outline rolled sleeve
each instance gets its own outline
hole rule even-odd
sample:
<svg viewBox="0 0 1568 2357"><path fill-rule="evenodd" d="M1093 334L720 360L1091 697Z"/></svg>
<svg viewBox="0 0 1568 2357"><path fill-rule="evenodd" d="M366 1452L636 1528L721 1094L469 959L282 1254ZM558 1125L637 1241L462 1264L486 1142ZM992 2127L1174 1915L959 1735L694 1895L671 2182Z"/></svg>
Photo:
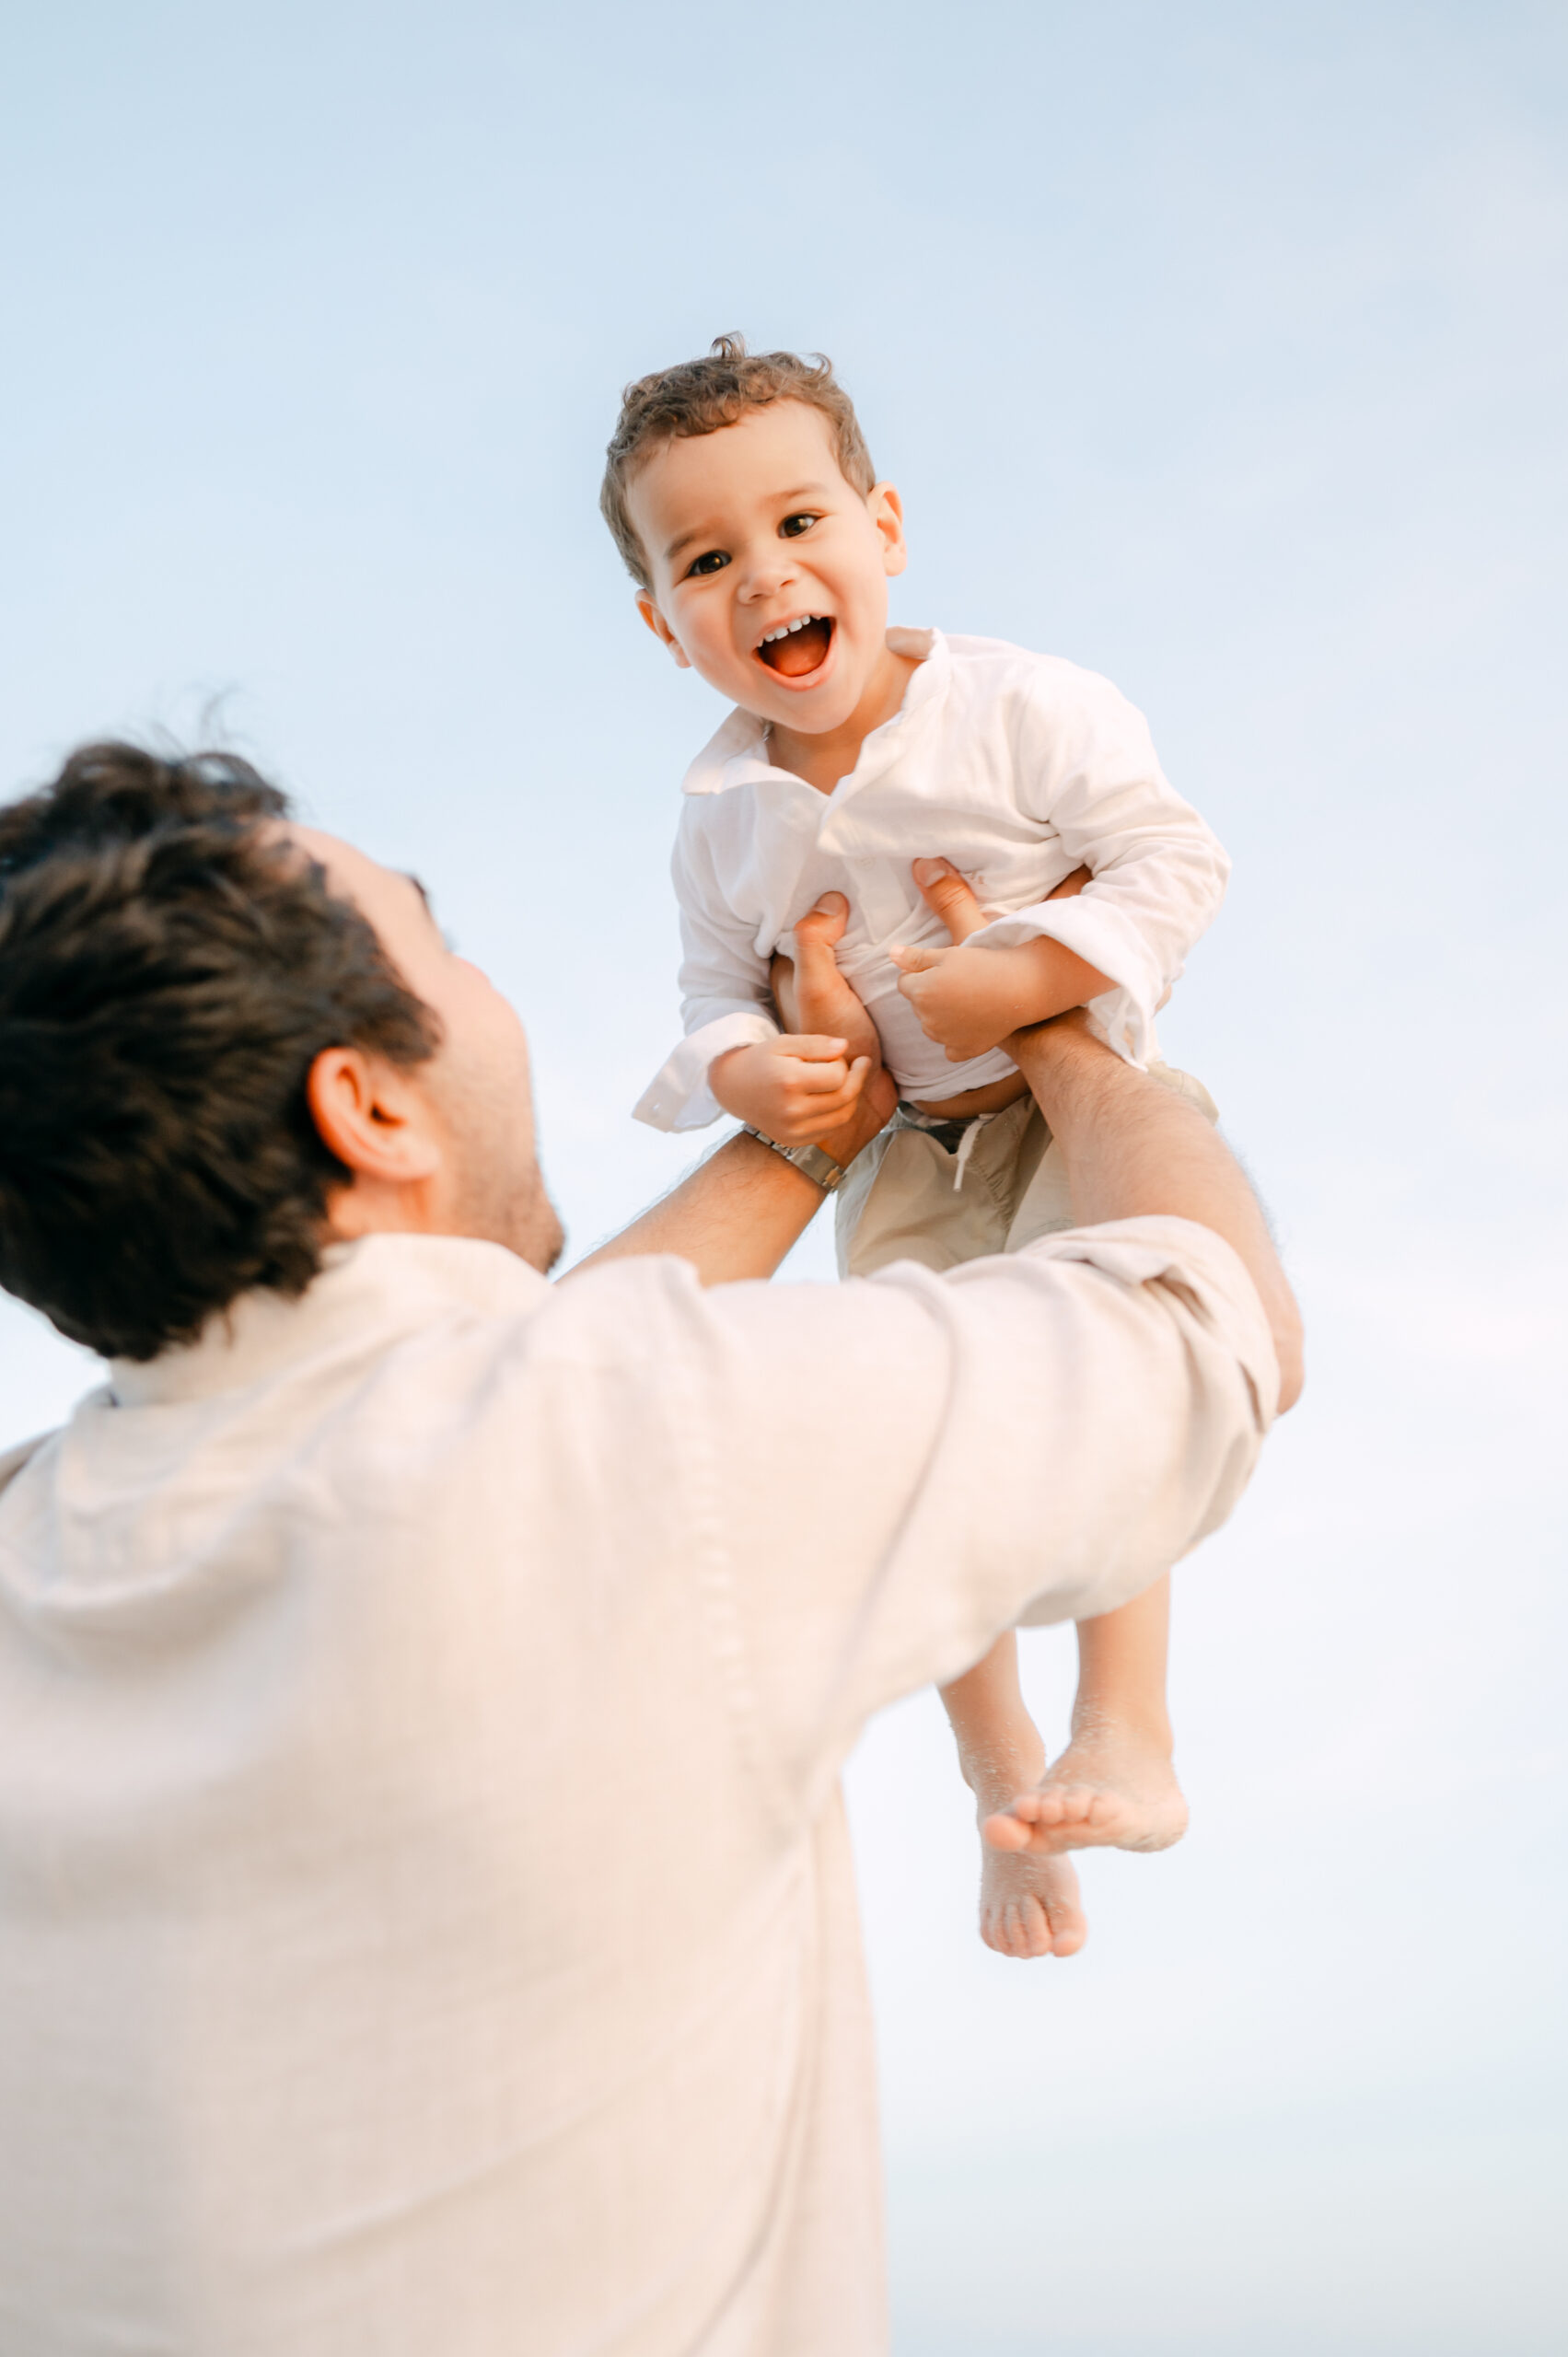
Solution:
<svg viewBox="0 0 1568 2357"><path fill-rule="evenodd" d="M723 1111L708 1085L707 1075L714 1060L736 1047L751 1044L778 1036L779 1025L758 1006L740 1004L726 1010L685 1037L669 1056L633 1109L635 1120L665 1131L680 1132L707 1126Z"/></svg>
<svg viewBox="0 0 1568 2357"><path fill-rule="evenodd" d="M1130 1600L1228 1515L1248 1480L1277 1402L1278 1370L1263 1310L1240 1262L1212 1233L1179 1220L1144 1220L1059 1235L1008 1259L978 1260L940 1277L906 1263L842 1288L734 1286L693 1299L702 1374L691 1403L711 1457L724 1651L755 1723L753 1752L794 1805L815 1805L871 1712L908 1691L959 1675L1008 1625L1097 1616Z"/></svg>
<svg viewBox="0 0 1568 2357"><path fill-rule="evenodd" d="M997 920L969 937L969 946L1016 946L1041 937L1057 940L1119 985L1087 1003L1096 1032L1129 1062L1144 1068L1155 1048L1154 1017L1166 991L1182 970L1167 977L1135 916L1105 895L1092 900L1089 888L1074 899L1043 902Z"/></svg>
<svg viewBox="0 0 1568 2357"><path fill-rule="evenodd" d="M1109 681L1089 673L1074 673L1071 697L1040 689L1024 712L1016 747L1022 802L1033 816L1053 827L1073 864L1088 867L1092 879L1080 895L1009 912L970 937L975 945L1010 946L1041 937L1054 938L1108 976L1117 987L1090 1003L1100 1034L1127 1060L1144 1065L1153 1051L1153 1023L1157 1007L1183 970L1185 956L1219 911L1229 872L1229 858L1205 821L1171 786L1162 772L1144 718ZM1058 666L1044 668L1054 681Z"/></svg>
<svg viewBox="0 0 1568 2357"><path fill-rule="evenodd" d="M682 959L679 975L683 1037L633 1107L633 1118L657 1129L679 1132L708 1126L722 1111L708 1085L707 1072L718 1054L777 1036L780 1028L772 1011L769 959L759 951L753 932L728 906L713 873L711 852L696 825L684 821L673 853L671 872L680 912Z"/></svg>

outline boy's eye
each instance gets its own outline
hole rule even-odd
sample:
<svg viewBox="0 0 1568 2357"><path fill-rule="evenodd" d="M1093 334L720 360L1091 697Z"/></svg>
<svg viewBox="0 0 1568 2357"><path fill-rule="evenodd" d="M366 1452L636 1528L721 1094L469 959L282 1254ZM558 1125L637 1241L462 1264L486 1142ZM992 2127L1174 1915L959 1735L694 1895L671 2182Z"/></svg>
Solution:
<svg viewBox="0 0 1568 2357"><path fill-rule="evenodd" d="M780 526L781 536L790 538L799 537L819 519L814 513L805 512L788 516Z"/></svg>
<svg viewBox="0 0 1568 2357"><path fill-rule="evenodd" d="M726 552L714 550L705 552L693 561L689 569L688 577L705 575L716 573L729 563L730 559Z"/></svg>

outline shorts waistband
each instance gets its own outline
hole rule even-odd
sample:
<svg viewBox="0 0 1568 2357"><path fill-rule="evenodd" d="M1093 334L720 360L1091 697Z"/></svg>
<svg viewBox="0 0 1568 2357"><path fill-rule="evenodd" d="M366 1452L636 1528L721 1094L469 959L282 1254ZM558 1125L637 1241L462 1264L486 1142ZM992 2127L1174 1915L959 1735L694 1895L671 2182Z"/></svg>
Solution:
<svg viewBox="0 0 1568 2357"><path fill-rule="evenodd" d="M917 1129L931 1136L947 1154L962 1154L965 1140L978 1135L979 1132L998 1118L998 1111L989 1111L965 1117L942 1118L924 1113L910 1102L900 1100L890 1128ZM1012 1107L998 1109L1010 1111Z"/></svg>
<svg viewBox="0 0 1568 2357"><path fill-rule="evenodd" d="M958 1151L963 1136L979 1123L982 1123L993 1117L986 1114L952 1118L937 1117L924 1113L910 1102L900 1100L890 1127L916 1129L933 1136L945 1151L951 1153Z"/></svg>

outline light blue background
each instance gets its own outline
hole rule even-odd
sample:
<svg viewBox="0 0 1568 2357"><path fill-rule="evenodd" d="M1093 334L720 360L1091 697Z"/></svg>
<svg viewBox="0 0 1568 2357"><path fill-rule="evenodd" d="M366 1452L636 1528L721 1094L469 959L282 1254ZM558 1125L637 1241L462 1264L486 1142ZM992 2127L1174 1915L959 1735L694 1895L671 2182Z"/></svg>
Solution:
<svg viewBox="0 0 1568 2357"><path fill-rule="evenodd" d="M56 4L5 12L0 97L5 363L0 444L0 792L39 781L84 733L222 724L327 823L425 877L459 942L515 993L534 1032L548 1167L580 1249L673 1178L690 1149L633 1128L626 1109L673 1036L675 929L664 867L679 772L718 710L643 633L594 504L621 383L728 330L833 354L909 510L913 556L895 614L1050 648L1108 672L1148 712L1167 768L1229 842L1237 882L1165 1021L1167 1051L1206 1077L1275 1212L1312 1326L1311 1386L1231 1527L1179 1576L1174 1694L1194 1831L1167 1858L1090 1861L1091 1945L1074 1963L1025 1968L987 1956L972 1935L973 1842L935 1704L921 1698L877 1725L853 1774L884 2064L899 2357L1545 2357L1568 2344L1562 2263L1563 1060L1562 819L1568 20L1552 6L925 5L758 10L277 0L268 6ZM61 1413L88 1370L33 1319L0 1305L0 1439ZM1028 1647L1040 1707L1061 1723L1071 1645L1048 1635Z"/></svg>

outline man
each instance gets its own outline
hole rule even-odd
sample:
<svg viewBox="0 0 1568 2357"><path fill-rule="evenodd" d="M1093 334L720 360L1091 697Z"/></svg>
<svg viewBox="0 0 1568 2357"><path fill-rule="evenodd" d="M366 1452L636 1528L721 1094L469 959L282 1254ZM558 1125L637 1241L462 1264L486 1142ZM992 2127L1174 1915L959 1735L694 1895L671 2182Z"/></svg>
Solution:
<svg viewBox="0 0 1568 2357"><path fill-rule="evenodd" d="M414 882L287 821L283 800L242 763L101 747L78 753L49 791L0 812L0 1280L110 1358L110 1378L65 1427L0 1469L0 2336L18 2357L155 2349L196 2357L866 2357L885 2344L870 2049L837 1773L867 1715L897 1695L960 1672L1016 1620L1081 1617L1123 1603L1227 1513L1298 1374L1295 1314L1246 1184L1201 1117L1097 1045L1071 1017L1014 1044L1067 1162L1085 1229L943 1279L908 1266L843 1288L760 1285L820 1205L819 1180L744 1134L561 1287L544 1282L561 1237L535 1161L523 1031L484 978L446 948ZM868 1035L830 970L803 958L801 1013L845 1038L840 1091ZM874 1072L861 1135L831 1134L848 1155L891 1109Z"/></svg>

